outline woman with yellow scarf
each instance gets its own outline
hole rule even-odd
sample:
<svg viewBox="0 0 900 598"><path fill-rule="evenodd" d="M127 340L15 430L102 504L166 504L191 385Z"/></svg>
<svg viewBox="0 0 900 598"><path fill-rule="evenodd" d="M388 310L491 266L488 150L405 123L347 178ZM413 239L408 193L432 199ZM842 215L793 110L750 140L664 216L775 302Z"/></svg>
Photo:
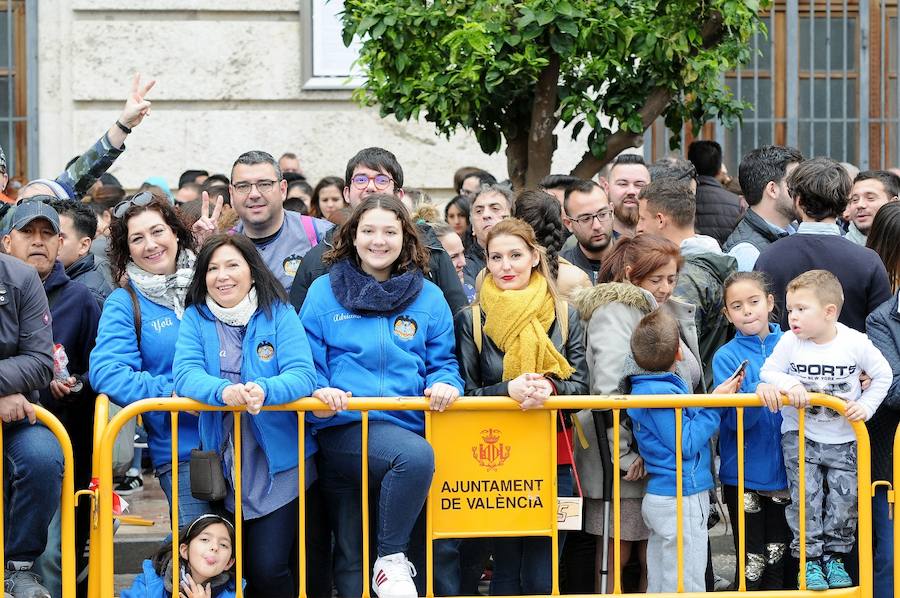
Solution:
<svg viewBox="0 0 900 598"><path fill-rule="evenodd" d="M579 395L588 393L588 370L585 355L582 324L575 310L559 299L550 277L543 248L537 244L533 229L523 221L511 218L501 221L489 230L486 241L486 261L488 273L480 290L478 303L458 313L455 319L457 355L467 396L509 396L527 409L540 406L551 395ZM491 595L550 594L551 588L551 544L549 538L499 538L493 540L494 567L490 591ZM571 494L573 483L570 454L565 434L571 439L571 428L558 433L558 486L560 495Z"/></svg>

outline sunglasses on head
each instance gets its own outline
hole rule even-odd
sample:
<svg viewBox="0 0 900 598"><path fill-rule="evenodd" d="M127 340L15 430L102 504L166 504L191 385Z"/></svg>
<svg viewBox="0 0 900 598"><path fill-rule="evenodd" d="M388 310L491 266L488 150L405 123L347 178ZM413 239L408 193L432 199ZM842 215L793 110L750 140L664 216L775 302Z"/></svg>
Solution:
<svg viewBox="0 0 900 598"><path fill-rule="evenodd" d="M135 195L131 198L118 203L113 209L113 216L118 219L123 217L129 208L133 206L144 207L151 203L154 199L153 194L147 191L145 191Z"/></svg>

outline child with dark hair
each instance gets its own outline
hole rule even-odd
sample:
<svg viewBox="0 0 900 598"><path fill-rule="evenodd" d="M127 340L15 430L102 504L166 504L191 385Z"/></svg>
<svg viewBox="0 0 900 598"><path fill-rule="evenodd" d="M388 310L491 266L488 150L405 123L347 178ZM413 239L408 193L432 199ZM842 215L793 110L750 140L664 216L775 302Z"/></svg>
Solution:
<svg viewBox="0 0 900 598"><path fill-rule="evenodd" d="M703 592L706 588L705 579L708 536L706 523L709 515L709 492L714 486L710 464L711 453L708 441L719 427L719 413L716 409L682 408L681 450L675 448L676 429L673 409L628 408L627 412L632 421L634 433L650 479L642 507L643 518L650 531L647 548L648 574L648 593L676 592L678 579L677 556L678 529L675 514L677 497L676 458L682 458L683 550L684 592ZM689 394L691 390L686 382L675 373L676 363L682 359L678 323L670 316L659 309L642 318L632 335L631 346L634 361L643 372L630 377L631 395ZM743 379L740 373L716 388L715 393L734 393Z"/></svg>
<svg viewBox="0 0 900 598"><path fill-rule="evenodd" d="M231 598L236 595L234 564L235 529L232 523L219 515L205 514L195 519L179 532L179 587L177 592L173 586L173 547L171 541L164 543L153 557L143 562L142 573L136 576L131 588L122 591L121 598L139 598L202 597Z"/></svg>

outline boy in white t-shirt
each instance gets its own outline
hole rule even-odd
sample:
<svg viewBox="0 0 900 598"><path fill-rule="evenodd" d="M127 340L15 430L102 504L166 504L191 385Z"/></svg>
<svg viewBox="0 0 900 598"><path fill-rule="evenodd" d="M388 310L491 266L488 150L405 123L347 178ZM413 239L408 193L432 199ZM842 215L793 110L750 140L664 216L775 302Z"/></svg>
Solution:
<svg viewBox="0 0 900 598"><path fill-rule="evenodd" d="M798 409L808 407L805 420L806 544L806 584L809 591L848 587L853 584L840 559L853 547L857 518L857 461L855 435L849 421L864 421L870 419L884 398L893 378L890 365L865 335L836 322L843 303L843 290L837 278L826 270L812 270L798 276L787 285L786 301L790 331L786 332L762 367L757 393L773 412L781 406L780 392L787 394L792 404L783 408L782 445L792 502L785 511L793 534L791 549L795 558L799 558L799 502L805 498L798 496L799 462ZM845 417L826 407L810 407L807 392L825 393L847 401ZM859 376L863 371L872 379L869 388L862 392Z"/></svg>

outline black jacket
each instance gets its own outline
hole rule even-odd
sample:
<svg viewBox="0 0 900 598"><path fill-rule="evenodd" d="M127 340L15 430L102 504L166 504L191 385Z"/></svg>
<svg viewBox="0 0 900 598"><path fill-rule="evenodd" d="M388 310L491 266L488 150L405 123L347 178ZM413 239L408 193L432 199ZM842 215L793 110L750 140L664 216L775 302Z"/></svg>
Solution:
<svg viewBox="0 0 900 598"><path fill-rule="evenodd" d="M740 243L749 243L761 252L767 247L779 239L788 236L788 231L776 233L764 219L749 208L735 229L723 244L722 249L726 253Z"/></svg>
<svg viewBox="0 0 900 598"><path fill-rule="evenodd" d="M468 304L466 295L449 255L445 251L429 225L417 224L422 241L430 251L428 278L441 289L453 314ZM309 287L315 279L327 273L329 269L322 261L323 254L333 248L332 239L337 227L329 230L324 240L313 248L304 256L290 289L290 301L297 312L299 312L308 292Z"/></svg>
<svg viewBox="0 0 900 598"><path fill-rule="evenodd" d="M92 253L88 253L71 264L65 270L66 275L72 280L80 283L86 286L97 301L101 309L107 296L114 290L109 269L109 264L96 258Z"/></svg>
<svg viewBox="0 0 900 598"><path fill-rule="evenodd" d="M53 375L52 338L51 318L46 297L39 278L35 270L21 261L8 255L0 254L0 396L21 393L34 402L37 398L37 390L48 386Z"/></svg>
<svg viewBox="0 0 900 598"><path fill-rule="evenodd" d="M464 254L466 259L466 263L463 270L464 281L471 286L476 287L476 281L479 274L486 266L485 251L473 238L472 243L466 247Z"/></svg>
<svg viewBox="0 0 900 598"><path fill-rule="evenodd" d="M874 415L866 424L870 435L872 480L885 480L893 482L892 470L893 460L893 444L895 433L900 422L900 313L898 313L898 295L894 294L893 298L883 304L870 314L866 321L867 334L876 348L880 350L891 366L893 374L893 381L884 400Z"/></svg>
<svg viewBox="0 0 900 598"><path fill-rule="evenodd" d="M484 332L482 325L482 349L480 353L473 339L472 308L468 307L455 315L454 322L457 358L460 366L460 374L465 382L465 396L508 396L508 381L503 380L503 360L504 354ZM555 346L575 370L568 380L553 380L559 395L583 395L588 393L589 377L585 351L583 325L576 309L568 305L568 333L566 343L563 347L560 327L556 321L550 326L549 335ZM483 324L486 316L482 309L481 314Z"/></svg>
<svg viewBox="0 0 900 598"><path fill-rule="evenodd" d="M707 235L716 239L721 246L726 240L735 228L741 216L741 210L740 197L728 191L713 177L701 175L698 179L698 185L696 193L696 208L695 229L698 234Z"/></svg>

